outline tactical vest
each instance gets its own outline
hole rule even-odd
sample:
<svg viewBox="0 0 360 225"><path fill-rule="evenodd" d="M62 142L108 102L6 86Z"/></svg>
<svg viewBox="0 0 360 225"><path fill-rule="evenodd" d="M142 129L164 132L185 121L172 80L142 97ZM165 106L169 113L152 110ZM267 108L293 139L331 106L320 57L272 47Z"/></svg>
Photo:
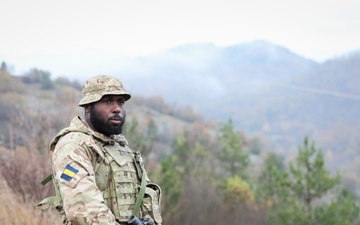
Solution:
<svg viewBox="0 0 360 225"><path fill-rule="evenodd" d="M117 223L126 224L128 220L133 214L135 204L139 191L142 177L142 173L146 173L143 167L141 156L139 152L135 152L125 145L114 142L115 143L110 143L102 147L103 143L97 143L93 150L97 155L96 165L94 165L96 184L102 193L105 203L115 216ZM146 176L147 186L146 184L145 192L138 217L141 218L150 218L154 220L156 224L161 224L162 220L160 208L161 197L162 195L160 187L156 184L148 183L148 177ZM55 183L55 188L56 196L45 199L38 205L38 208L43 209L51 207L55 207L62 217L63 223L66 224L71 224L66 218L62 205L62 201L58 189Z"/></svg>

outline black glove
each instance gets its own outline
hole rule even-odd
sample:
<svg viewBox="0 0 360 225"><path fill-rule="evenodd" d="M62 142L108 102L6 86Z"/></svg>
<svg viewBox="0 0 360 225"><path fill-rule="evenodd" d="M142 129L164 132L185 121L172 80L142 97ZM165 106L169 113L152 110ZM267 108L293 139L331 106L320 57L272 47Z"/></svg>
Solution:
<svg viewBox="0 0 360 225"><path fill-rule="evenodd" d="M128 224L133 225L154 225L154 221L152 219L148 218L139 219L139 218L135 216L131 216L128 221Z"/></svg>

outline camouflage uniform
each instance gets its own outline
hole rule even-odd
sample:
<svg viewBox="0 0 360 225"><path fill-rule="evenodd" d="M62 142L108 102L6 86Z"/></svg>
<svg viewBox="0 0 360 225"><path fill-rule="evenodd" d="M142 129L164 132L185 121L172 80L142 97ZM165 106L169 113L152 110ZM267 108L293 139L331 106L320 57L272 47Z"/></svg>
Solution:
<svg viewBox="0 0 360 225"><path fill-rule="evenodd" d="M45 199L37 206L43 210L54 206L62 216L63 224L126 224L132 214L144 171L140 154L130 149L123 135L114 135L108 137L91 129L80 117L75 117L71 122L70 126L60 131L50 144L50 149L53 153L53 171L52 176L57 196ZM104 80L98 79L84 85L84 98L79 102L80 106L97 101L105 94L119 94L126 95L125 100L129 99L130 95L124 91L120 81L116 80ZM160 210L161 190L158 185L150 183L145 173L147 183L144 197L138 217L154 219L155 224L161 224L162 220Z"/></svg>

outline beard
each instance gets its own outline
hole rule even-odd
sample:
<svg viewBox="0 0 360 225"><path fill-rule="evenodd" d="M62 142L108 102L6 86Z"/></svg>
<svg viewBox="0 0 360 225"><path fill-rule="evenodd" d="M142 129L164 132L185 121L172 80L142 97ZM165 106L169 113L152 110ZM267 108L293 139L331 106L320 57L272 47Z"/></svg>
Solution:
<svg viewBox="0 0 360 225"><path fill-rule="evenodd" d="M122 119L120 124L115 125L107 122L103 119L95 109L94 106L91 106L90 113L90 120L91 124L96 131L105 135L106 136L108 136L120 134L122 133L123 125L125 121L125 118L126 116L124 111L124 116L120 119ZM116 118L122 117L119 115L117 115L113 117Z"/></svg>

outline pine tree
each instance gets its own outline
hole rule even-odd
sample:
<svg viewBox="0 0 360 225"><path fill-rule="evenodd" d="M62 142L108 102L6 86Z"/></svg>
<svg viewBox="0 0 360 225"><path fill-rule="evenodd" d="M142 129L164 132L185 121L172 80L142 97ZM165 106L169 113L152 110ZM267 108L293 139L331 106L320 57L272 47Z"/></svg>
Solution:
<svg viewBox="0 0 360 225"><path fill-rule="evenodd" d="M203 143L201 137L193 138L198 134L194 134L194 131L185 131L183 133L175 137L172 147L171 153L167 153L161 161L161 167L160 171L161 177L161 187L165 194L165 207L166 211L163 215L166 223L173 224L184 224L183 219L192 220L196 225L196 221L201 220L201 217L197 218L192 218L188 216L197 208L199 211L206 210L204 207L209 199L203 199L201 195L207 196L209 191L208 189L211 189L211 184L208 180L206 164L204 164L208 155L207 150L206 143Z"/></svg>
<svg viewBox="0 0 360 225"><path fill-rule="evenodd" d="M224 171L230 175L228 177L240 176L239 177L246 180L247 176L247 168L249 164L249 155L245 151L242 138L239 132L235 132L232 120L231 119L221 127L220 132L218 139L220 146L220 150L219 159L221 162L222 167L227 171Z"/></svg>
<svg viewBox="0 0 360 225"><path fill-rule="evenodd" d="M285 170L285 166L283 161L284 159L283 155L278 155L274 153L269 153L267 157L264 162L263 170L258 180L257 195L260 201L265 201L266 205L274 207L278 207L280 206L275 204L283 203L283 201L277 201L277 199L284 199L287 194L286 188L288 184L287 174Z"/></svg>
<svg viewBox="0 0 360 225"><path fill-rule="evenodd" d="M341 178L339 174L332 176L325 167L325 163L323 155L321 151L315 147L315 143L310 144L308 138L305 138L303 145L299 147L299 151L297 156L295 162L290 163L289 171L283 175L285 182L279 183L280 187L284 194L282 198L275 199L277 207L274 207L270 217L271 224L286 225L325 225L352 224L358 216L358 209L351 195L337 192L340 187Z"/></svg>

